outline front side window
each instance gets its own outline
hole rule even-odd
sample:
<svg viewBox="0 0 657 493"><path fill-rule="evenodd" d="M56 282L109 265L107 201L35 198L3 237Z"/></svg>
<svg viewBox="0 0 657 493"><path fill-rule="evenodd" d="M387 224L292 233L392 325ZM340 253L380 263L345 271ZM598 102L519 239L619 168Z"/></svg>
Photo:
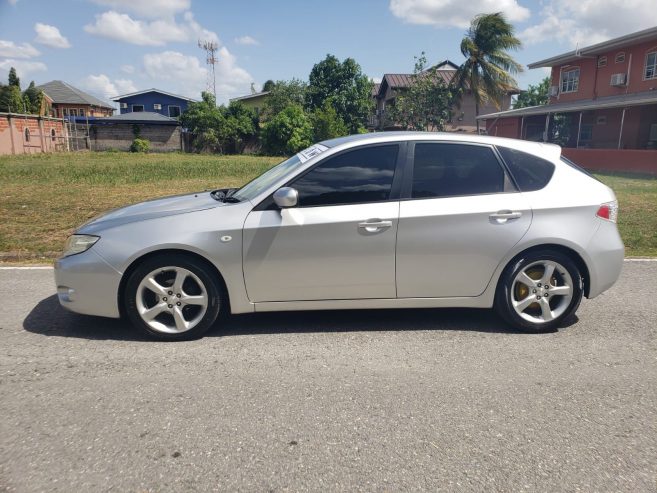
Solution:
<svg viewBox="0 0 657 493"><path fill-rule="evenodd" d="M561 75L561 93L575 92L578 90L580 71L579 67L571 70L563 71Z"/></svg>
<svg viewBox="0 0 657 493"><path fill-rule="evenodd" d="M337 156L328 158L291 184L299 192L299 203L300 207L309 206L321 206L362 203L388 200L391 192L399 146L395 145L374 146L345 152Z"/></svg>
<svg viewBox="0 0 657 493"><path fill-rule="evenodd" d="M132 111L135 112L143 112L144 110L144 106L142 105L132 105Z"/></svg>
<svg viewBox="0 0 657 493"><path fill-rule="evenodd" d="M657 52L652 52L647 54L646 58L645 73L645 79L652 79L657 78Z"/></svg>
<svg viewBox="0 0 657 493"><path fill-rule="evenodd" d="M504 191L505 175L502 167L490 147L465 144L424 143L415 145L415 152L412 187L412 198L434 198L469 195L499 193Z"/></svg>

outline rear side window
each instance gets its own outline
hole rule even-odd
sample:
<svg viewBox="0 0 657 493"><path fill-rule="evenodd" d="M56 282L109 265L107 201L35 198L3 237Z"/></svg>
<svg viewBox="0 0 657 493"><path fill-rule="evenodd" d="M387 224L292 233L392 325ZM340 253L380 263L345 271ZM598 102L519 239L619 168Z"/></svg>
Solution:
<svg viewBox="0 0 657 493"><path fill-rule="evenodd" d="M504 191L505 176L504 171L494 153L490 147L464 144L432 143L415 144L412 192L412 198L432 198L481 194L500 193Z"/></svg>
<svg viewBox="0 0 657 493"><path fill-rule="evenodd" d="M299 194L299 206L322 206L383 201L388 200L392 186L399 147L396 145L374 146L346 152L335 157L328 158L319 164L292 184Z"/></svg>
<svg viewBox="0 0 657 493"><path fill-rule="evenodd" d="M555 167L553 163L533 155L513 149L504 147L497 148L508 167L516 182L520 190L524 192L535 191L544 188L552 177Z"/></svg>

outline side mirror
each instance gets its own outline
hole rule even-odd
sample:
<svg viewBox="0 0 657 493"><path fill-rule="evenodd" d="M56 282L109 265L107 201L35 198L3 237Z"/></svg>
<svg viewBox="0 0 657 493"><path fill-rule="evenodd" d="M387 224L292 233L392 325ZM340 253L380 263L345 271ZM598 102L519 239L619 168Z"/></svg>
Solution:
<svg viewBox="0 0 657 493"><path fill-rule="evenodd" d="M298 203L298 192L296 189L289 187L282 187L273 194L273 198L276 205L282 209L285 208L295 207Z"/></svg>

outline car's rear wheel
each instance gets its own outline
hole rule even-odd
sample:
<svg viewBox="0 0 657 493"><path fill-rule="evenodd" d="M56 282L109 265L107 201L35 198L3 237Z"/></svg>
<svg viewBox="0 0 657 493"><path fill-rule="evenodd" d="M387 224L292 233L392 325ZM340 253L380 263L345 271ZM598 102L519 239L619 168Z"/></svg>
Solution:
<svg viewBox="0 0 657 493"><path fill-rule="evenodd" d="M576 311L581 301L583 293L583 283L580 271L570 257L559 252L545 250L529 252L517 258L505 270L498 285L495 304L496 310L511 326L530 332L542 332L556 329Z"/></svg>
<svg viewBox="0 0 657 493"><path fill-rule="evenodd" d="M129 276L124 293L125 313L134 325L150 336L162 340L180 340L197 338L206 332L216 320L222 306L222 298L220 285L201 260L178 254L167 254L148 259L138 266Z"/></svg>

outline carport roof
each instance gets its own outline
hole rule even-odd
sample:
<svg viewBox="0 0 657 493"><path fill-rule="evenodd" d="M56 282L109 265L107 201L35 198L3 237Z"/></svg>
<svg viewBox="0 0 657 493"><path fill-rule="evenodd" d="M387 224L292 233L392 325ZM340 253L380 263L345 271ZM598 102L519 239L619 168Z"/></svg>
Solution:
<svg viewBox="0 0 657 493"><path fill-rule="evenodd" d="M476 118L480 120L499 118L517 117L582 111L611 108L618 108L653 104L657 104L657 91L646 91L644 92L604 97L593 99L568 102L528 107L481 115Z"/></svg>
<svg viewBox="0 0 657 493"><path fill-rule="evenodd" d="M159 113L153 112L131 112L129 113L122 114L109 117L97 118L93 121L94 124L113 123L147 123L164 124L177 125L180 123L177 119L165 116Z"/></svg>

